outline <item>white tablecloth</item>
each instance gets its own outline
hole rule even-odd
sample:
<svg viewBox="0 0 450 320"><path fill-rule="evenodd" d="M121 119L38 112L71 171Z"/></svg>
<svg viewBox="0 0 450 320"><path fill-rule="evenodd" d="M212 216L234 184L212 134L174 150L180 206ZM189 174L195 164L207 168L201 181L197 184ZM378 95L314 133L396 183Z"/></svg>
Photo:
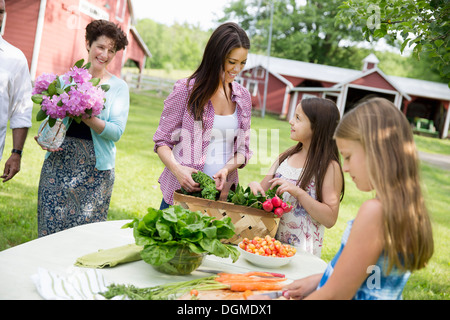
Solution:
<svg viewBox="0 0 450 320"><path fill-rule="evenodd" d="M44 268L57 274L69 274L76 269L87 269L75 267L74 263L78 257L103 249L109 249L135 242L131 228L121 229L129 220L121 220L89 224L73 228L25 243L0 252L0 299L42 299L30 277L38 272L38 268ZM242 257L235 263L228 259L207 255L200 269L214 269L228 272L269 271L285 274L288 279L298 279L309 275L323 272L326 266L324 261L311 254L304 252L297 252L294 259L287 265L274 269L260 268L248 262ZM189 276L174 276L161 273L155 270L142 260L116 266L112 268L97 269L108 282L120 284L132 284L139 287L147 287L170 282L183 281L210 275L196 270Z"/></svg>

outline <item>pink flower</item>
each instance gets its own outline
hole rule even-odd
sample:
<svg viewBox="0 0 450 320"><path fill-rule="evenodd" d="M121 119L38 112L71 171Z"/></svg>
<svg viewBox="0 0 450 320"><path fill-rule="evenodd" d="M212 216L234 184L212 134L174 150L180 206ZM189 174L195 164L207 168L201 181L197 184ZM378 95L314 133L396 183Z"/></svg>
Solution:
<svg viewBox="0 0 450 320"><path fill-rule="evenodd" d="M67 83L70 83L70 78L71 76L74 82L75 80L75 83L84 83L89 81L92 77L88 70L83 68L79 68L75 66L74 66L67 72L62 76L63 81Z"/></svg>
<svg viewBox="0 0 450 320"><path fill-rule="evenodd" d="M60 103L61 97L57 95L55 95L51 97L45 96L43 97L42 106L42 110L45 111L48 116L55 119L59 118L61 119L65 117L66 115L66 109L62 106L58 106L59 101Z"/></svg>
<svg viewBox="0 0 450 320"><path fill-rule="evenodd" d="M57 75L48 73L43 73L43 74L36 78L35 85L33 89L32 94L42 94L42 92L47 90L50 84L56 79Z"/></svg>
<svg viewBox="0 0 450 320"><path fill-rule="evenodd" d="M94 86L90 81L92 76L87 69L81 68L74 66L69 71L62 75L56 85L55 90L49 90L53 93L57 93L49 97L48 93L42 96L33 97L33 102L41 104L41 108L49 118L61 119L67 116L86 118L99 115L104 107L105 92L98 86ZM49 86L57 77L57 75L44 73L37 78L33 91L33 95L40 94L47 91Z"/></svg>
<svg viewBox="0 0 450 320"><path fill-rule="evenodd" d="M69 92L61 94L62 103L66 110L68 115L77 116L81 116L85 118L89 117L89 114L86 114L87 110L92 110L91 116L96 116L100 114L103 109L103 107L105 92L99 87L94 87L91 82L86 82L76 86L72 86Z"/></svg>

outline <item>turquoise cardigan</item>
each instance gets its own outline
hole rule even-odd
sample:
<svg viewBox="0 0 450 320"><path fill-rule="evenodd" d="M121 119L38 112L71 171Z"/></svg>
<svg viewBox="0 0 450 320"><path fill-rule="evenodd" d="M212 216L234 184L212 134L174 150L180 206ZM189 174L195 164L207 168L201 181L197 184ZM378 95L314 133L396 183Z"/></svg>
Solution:
<svg viewBox="0 0 450 320"><path fill-rule="evenodd" d="M106 123L105 127L101 134L97 134L92 128L91 131L96 159L96 168L99 170L109 170L115 168L115 161L116 149L115 144L121 137L125 130L129 109L130 102L128 85L122 80L113 75L105 84L109 84L110 88L106 93L106 100L105 107L97 117L105 121ZM68 129L70 125L69 121L70 118L67 117L62 120ZM52 153L47 151L46 158Z"/></svg>

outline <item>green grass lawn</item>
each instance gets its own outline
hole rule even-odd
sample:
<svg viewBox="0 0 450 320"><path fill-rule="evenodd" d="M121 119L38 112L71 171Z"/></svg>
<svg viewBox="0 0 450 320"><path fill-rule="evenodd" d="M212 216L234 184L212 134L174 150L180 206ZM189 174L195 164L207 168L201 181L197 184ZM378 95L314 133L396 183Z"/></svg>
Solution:
<svg viewBox="0 0 450 320"><path fill-rule="evenodd" d="M163 99L146 93L136 94L132 93L130 113L125 133L117 144L116 177L108 219L113 220L141 217L145 214L148 207L159 208L162 197L157 180L163 169L163 165L153 150L152 138L158 124L163 105ZM445 171L425 164L421 164L423 182L425 194L432 219L435 244L435 253L426 269L413 273L404 291L404 299L431 299L448 300L450 296L450 229L450 219L448 207L450 203L450 171ZM33 139L36 134L39 123L34 122L25 145L21 171L14 179L6 183L0 183L0 251L33 239L37 238L37 192L41 167L44 157L44 153ZM252 148L254 155L247 167L240 171L240 183L245 185L254 180L261 180L271 163L279 153L295 143L289 139L289 124L269 115L263 119L254 116L252 124ZM330 261L339 247L341 237L347 221L353 219L361 203L374 195L359 192L346 174L346 194L341 206L338 220L335 226L325 232L324 246L322 252L322 257L326 262ZM450 140L441 140L416 136L418 149L428 152L450 154ZM0 166L2 171L11 146L11 131L8 130L5 150Z"/></svg>

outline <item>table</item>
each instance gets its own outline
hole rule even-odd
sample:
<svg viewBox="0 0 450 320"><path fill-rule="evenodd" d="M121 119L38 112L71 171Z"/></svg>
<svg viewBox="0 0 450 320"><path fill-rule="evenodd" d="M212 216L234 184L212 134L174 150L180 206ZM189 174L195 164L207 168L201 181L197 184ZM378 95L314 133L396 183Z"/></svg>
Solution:
<svg viewBox="0 0 450 320"><path fill-rule="evenodd" d="M0 252L0 299L17 300L31 300L42 299L31 279L32 275L36 274L39 266L57 274L63 275L68 273L75 268L74 263L78 257L103 249L107 249L134 243L133 230L129 228L123 229L120 228L131 220L118 220L88 224L76 227L28 242ZM293 260L287 265L274 269L260 268L248 262L242 257L234 264L230 258L222 258L211 255L207 256L200 267L204 269L214 269L234 273L239 273L251 271L271 271L285 274L288 279L298 279L309 275L323 272L326 266L325 262L319 258L306 252L298 251ZM147 287L170 282L184 281L211 275L195 270L191 275L183 276L166 275L155 270L142 260L116 266L112 268L98 269L107 281L122 284L132 284L139 287Z"/></svg>

